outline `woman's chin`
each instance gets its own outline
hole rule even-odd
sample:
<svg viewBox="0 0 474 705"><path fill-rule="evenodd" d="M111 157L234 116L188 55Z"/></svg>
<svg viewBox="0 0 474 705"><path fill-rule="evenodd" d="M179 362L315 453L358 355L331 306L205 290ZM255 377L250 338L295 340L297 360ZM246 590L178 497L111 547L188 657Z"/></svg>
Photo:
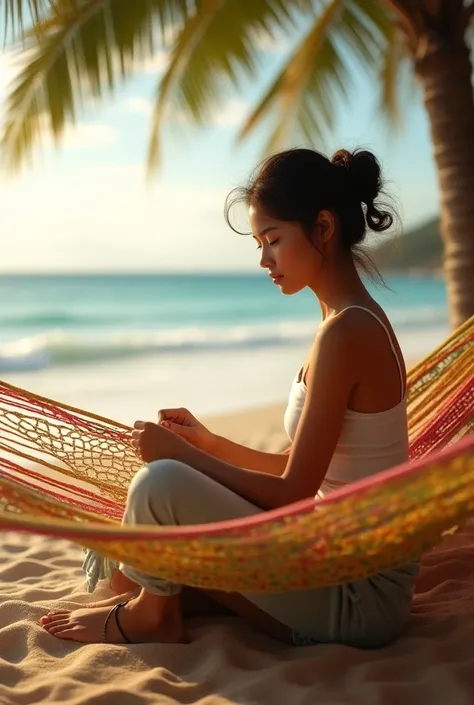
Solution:
<svg viewBox="0 0 474 705"><path fill-rule="evenodd" d="M283 277L281 281L277 284L280 291L283 295L290 296L300 291L302 287L296 287L288 282Z"/></svg>

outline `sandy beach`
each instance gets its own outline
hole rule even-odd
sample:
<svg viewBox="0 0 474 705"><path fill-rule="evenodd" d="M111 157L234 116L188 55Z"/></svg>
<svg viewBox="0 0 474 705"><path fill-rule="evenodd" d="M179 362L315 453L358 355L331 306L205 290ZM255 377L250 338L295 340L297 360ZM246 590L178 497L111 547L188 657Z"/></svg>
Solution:
<svg viewBox="0 0 474 705"><path fill-rule="evenodd" d="M86 592L81 569L82 552L79 547L62 540L54 540L26 534L3 533L0 548L0 705L60 704L143 705L153 703L211 705L251 704L276 705L324 703L364 705L408 705L417 703L471 705L474 697L474 527L467 527L425 556L410 621L402 638L383 650L366 651L329 644L292 649L257 633L238 618L201 618L190 621L190 645L81 645L49 636L38 624L40 617L54 607L73 608L111 593L103 581L93 597ZM281 404L209 419L208 424L214 431L261 449L278 450L286 446Z"/></svg>

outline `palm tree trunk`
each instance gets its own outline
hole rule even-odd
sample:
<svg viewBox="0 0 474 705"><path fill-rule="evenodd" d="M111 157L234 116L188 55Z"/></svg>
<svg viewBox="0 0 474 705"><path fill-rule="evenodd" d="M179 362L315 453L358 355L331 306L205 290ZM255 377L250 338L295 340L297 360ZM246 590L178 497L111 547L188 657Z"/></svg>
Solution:
<svg viewBox="0 0 474 705"><path fill-rule="evenodd" d="M472 68L468 47L460 36L446 41L427 40L423 57L415 61L415 71L423 87L425 104L429 117L441 196L441 229L444 242L444 264L451 326L456 327L474 314L474 106L473 87L471 82Z"/></svg>

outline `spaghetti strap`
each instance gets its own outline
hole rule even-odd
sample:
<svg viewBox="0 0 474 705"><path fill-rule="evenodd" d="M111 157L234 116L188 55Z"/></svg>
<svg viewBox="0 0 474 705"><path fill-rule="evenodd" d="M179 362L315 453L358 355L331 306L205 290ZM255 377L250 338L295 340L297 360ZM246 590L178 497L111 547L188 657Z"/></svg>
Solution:
<svg viewBox="0 0 474 705"><path fill-rule="evenodd" d="M401 402L405 397L405 380L400 361L399 356L395 348L392 337L387 327L384 323L379 316L369 309L365 307L357 305L352 305L347 307L340 312L341 313L350 309L359 309L365 311L375 318L386 332L390 345L392 351L397 363L400 375L401 387Z"/></svg>

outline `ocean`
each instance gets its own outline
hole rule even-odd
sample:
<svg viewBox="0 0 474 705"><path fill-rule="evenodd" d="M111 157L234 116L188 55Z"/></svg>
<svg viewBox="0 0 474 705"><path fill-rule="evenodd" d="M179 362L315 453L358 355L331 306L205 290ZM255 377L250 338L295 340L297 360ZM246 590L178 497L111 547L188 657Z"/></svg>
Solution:
<svg viewBox="0 0 474 705"><path fill-rule="evenodd" d="M309 290L292 297L284 297L263 272L257 275L60 275L50 276L4 275L0 277L0 376L7 382L53 398L131 423L137 418L155 418L156 410L164 406L188 406L197 414L212 414L282 401L287 396L291 380L303 360L320 319L319 306ZM436 345L449 333L445 286L441 277L388 277L389 290L369 286L390 317L407 360L415 361Z"/></svg>

